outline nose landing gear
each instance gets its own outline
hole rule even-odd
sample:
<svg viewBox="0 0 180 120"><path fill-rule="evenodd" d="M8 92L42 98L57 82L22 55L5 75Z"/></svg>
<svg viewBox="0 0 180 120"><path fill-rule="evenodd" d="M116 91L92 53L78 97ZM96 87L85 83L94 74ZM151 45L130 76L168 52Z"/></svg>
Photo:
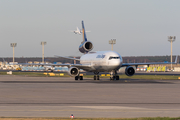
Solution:
<svg viewBox="0 0 180 120"><path fill-rule="evenodd" d="M77 79L82 80L83 80L83 76L78 76L80 75L76 76L75 75L75 80L79 80Z"/></svg>
<svg viewBox="0 0 180 120"><path fill-rule="evenodd" d="M119 80L119 75L118 77L117 72L118 71L115 70L111 71L110 76L110 81L113 80Z"/></svg>

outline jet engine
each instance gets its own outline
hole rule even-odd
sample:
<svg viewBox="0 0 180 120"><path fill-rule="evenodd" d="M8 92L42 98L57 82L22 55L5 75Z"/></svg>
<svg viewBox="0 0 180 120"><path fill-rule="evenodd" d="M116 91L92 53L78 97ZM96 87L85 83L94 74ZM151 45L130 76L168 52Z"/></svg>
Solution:
<svg viewBox="0 0 180 120"><path fill-rule="evenodd" d="M68 74L71 76L77 76L79 73L79 69L75 67L71 67L70 69L69 67Z"/></svg>
<svg viewBox="0 0 180 120"><path fill-rule="evenodd" d="M88 41L83 42L79 47L79 50L81 53L85 53L91 51L93 49L93 45L92 42Z"/></svg>
<svg viewBox="0 0 180 120"><path fill-rule="evenodd" d="M125 69L125 74L128 76L133 76L135 73L135 71L133 67L129 66Z"/></svg>

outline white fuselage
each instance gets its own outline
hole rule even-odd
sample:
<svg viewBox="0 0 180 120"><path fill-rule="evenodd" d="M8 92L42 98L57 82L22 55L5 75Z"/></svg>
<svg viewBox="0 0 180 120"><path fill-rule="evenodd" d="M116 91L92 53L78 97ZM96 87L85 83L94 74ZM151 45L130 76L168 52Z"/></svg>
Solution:
<svg viewBox="0 0 180 120"><path fill-rule="evenodd" d="M82 56L81 56L80 60L80 64L89 65L92 67L88 68L83 68L84 70L92 72L103 72L107 71L108 72L114 70L118 70L121 66L123 61L121 56L117 52L111 51L100 51L96 52L90 52Z"/></svg>

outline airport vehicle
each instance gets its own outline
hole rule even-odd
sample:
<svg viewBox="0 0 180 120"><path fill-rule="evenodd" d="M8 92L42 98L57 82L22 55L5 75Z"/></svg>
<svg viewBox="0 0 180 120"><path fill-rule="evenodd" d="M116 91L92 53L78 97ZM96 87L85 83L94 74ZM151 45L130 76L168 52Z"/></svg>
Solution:
<svg viewBox="0 0 180 120"><path fill-rule="evenodd" d="M117 73L117 70L122 67L126 67L125 72L126 75L128 76L132 76L135 74L135 70L133 66L134 66L137 68L138 65L148 65L148 66L152 64L169 64L167 63L127 63L123 63L123 60L120 54L114 51L103 51L91 52L91 51L93 48L93 44L92 42L87 40L84 24L83 20L82 22L82 29L83 41L82 41L80 46L79 47L79 51L84 54L78 59L66 57L63 58L65 58L80 61L80 64L41 64L39 65L50 66L67 66L68 68L68 74L75 77L75 80L83 80L83 76L80 76L80 69L91 72L94 72L94 80L99 80L99 72L110 72L110 80L119 80L119 77ZM173 63L177 63L177 56L176 58L176 62ZM61 57L63 56L58 56Z"/></svg>
<svg viewBox="0 0 180 120"><path fill-rule="evenodd" d="M17 68L15 69L19 71L23 70L19 67Z"/></svg>

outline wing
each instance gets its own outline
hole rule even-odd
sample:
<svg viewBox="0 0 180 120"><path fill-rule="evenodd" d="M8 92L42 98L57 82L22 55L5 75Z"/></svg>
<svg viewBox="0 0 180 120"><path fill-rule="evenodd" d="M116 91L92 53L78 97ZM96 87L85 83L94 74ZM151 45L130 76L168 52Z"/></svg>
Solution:
<svg viewBox="0 0 180 120"><path fill-rule="evenodd" d="M132 66L145 65L149 65L147 66L151 65L162 64L177 64L177 60L178 56L176 56L175 62L170 63L172 62L158 62L144 63L124 63L123 62L122 67L128 66Z"/></svg>
<svg viewBox="0 0 180 120"><path fill-rule="evenodd" d="M80 61L80 59L72 58L63 56L59 56L55 55L55 57L59 57L68 59Z"/></svg>
<svg viewBox="0 0 180 120"><path fill-rule="evenodd" d="M51 67L60 66L67 66L68 68L73 67L77 67L79 69L86 69L91 68L91 65L89 64L39 64L31 63L33 64L27 63L21 63L17 65L31 66L33 65L42 66L53 66Z"/></svg>
<svg viewBox="0 0 180 120"><path fill-rule="evenodd" d="M29 63L19 63L19 65L31 66L35 65L40 66L53 66L51 67L60 66L67 66L68 68L73 67L77 67L79 69L88 69L92 67L91 64L48 64L38 63L40 64L32 63L33 64ZM73 60L80 61L80 59L73 58L61 56L54 56L56 57L60 57Z"/></svg>

